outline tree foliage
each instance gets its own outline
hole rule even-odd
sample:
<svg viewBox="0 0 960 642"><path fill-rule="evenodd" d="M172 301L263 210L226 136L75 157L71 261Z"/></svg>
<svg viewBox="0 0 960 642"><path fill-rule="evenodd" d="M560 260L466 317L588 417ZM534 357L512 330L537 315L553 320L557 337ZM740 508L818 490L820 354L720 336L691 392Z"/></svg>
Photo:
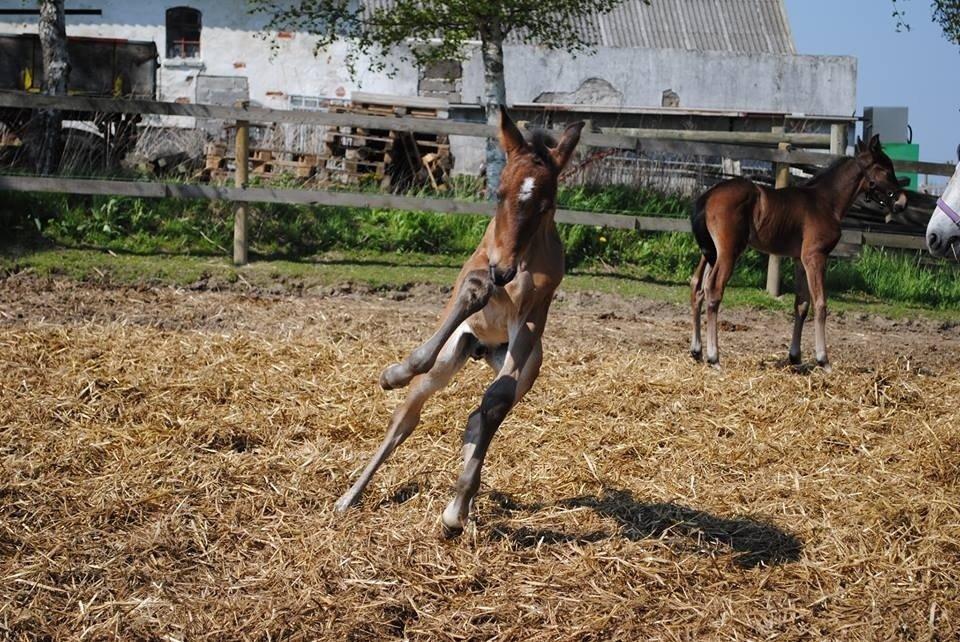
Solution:
<svg viewBox="0 0 960 642"><path fill-rule="evenodd" d="M932 20L941 26L945 39L960 46L960 0L931 0ZM906 15L906 10L904 6L904 0L892 0L893 6L893 16L897 22L898 29L910 30Z"/></svg>
<svg viewBox="0 0 960 642"><path fill-rule="evenodd" d="M597 44L596 35L577 27L589 16L610 11L624 0L445 0L398 0L376 3L354 0L250 0L251 11L268 17L267 28L271 30L296 30L317 35L317 49L324 49L339 40L346 40L351 46L348 62L353 73L360 54L369 56L367 66L374 70L390 70L385 53L394 53L396 60L423 65L442 60L462 60L467 54L465 46L469 41L501 42L511 33L517 34L522 42L573 52L589 51Z"/></svg>

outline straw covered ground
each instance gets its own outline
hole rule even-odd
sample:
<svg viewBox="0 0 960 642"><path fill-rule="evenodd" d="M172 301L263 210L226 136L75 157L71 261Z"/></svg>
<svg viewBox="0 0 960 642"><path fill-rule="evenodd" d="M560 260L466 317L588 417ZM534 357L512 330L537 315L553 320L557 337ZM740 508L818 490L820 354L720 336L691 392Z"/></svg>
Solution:
<svg viewBox="0 0 960 642"><path fill-rule="evenodd" d="M686 357L687 313L671 305L569 293L553 307L541 380L502 427L487 462L475 523L458 540L441 540L438 517L458 472L461 429L490 375L476 362L426 408L420 428L375 478L361 507L338 519L331 507L375 447L402 391L383 393L375 384L379 371L422 339L442 303L442 293L426 287L400 292L363 292L347 287L294 295L112 287L12 275L0 285L0 639L259 639L746 640L855 639L956 640L960 629L960 328L947 322L897 322L848 314L830 321L835 372L793 372L782 365L791 324L782 314L730 310L723 316L724 371L710 371Z"/></svg>

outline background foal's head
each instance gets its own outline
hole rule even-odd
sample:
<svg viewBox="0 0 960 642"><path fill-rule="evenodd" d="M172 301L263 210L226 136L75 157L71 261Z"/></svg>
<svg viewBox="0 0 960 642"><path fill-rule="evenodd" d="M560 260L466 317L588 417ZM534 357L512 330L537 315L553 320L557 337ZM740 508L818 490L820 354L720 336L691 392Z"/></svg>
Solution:
<svg viewBox="0 0 960 642"><path fill-rule="evenodd" d="M498 192L494 234L492 246L487 248L491 273L495 284L501 286L510 282L517 272L519 261L543 221L553 216L555 210L558 179L578 143L584 122L576 122L566 127L559 142L555 144L544 132L535 132L528 142L508 115L505 107L501 106L500 141L507 157Z"/></svg>
<svg viewBox="0 0 960 642"><path fill-rule="evenodd" d="M907 203L907 196L895 174L893 163L887 155L883 152L878 135L874 135L867 144L858 138L855 157L863 172L865 184L863 189L869 197L877 201L892 212L899 212L905 210Z"/></svg>

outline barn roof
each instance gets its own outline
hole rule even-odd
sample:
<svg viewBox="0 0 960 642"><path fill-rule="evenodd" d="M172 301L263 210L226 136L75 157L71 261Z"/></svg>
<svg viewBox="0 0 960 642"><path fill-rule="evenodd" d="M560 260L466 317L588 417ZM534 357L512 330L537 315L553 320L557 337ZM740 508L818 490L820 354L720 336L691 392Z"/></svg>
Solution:
<svg viewBox="0 0 960 642"><path fill-rule="evenodd" d="M796 50L783 0L651 0L649 5L642 0L626 0L610 13L579 20L577 25L583 35L598 46L719 51L755 53L793 54ZM361 0L370 8L391 6L394 0ZM510 42L519 42L518 35L512 34Z"/></svg>

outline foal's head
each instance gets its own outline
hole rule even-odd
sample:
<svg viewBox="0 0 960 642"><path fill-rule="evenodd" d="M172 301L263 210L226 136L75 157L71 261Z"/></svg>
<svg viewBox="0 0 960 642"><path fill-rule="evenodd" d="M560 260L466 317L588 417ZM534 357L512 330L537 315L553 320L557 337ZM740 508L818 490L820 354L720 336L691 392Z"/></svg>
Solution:
<svg viewBox="0 0 960 642"><path fill-rule="evenodd" d="M893 163L888 156L884 153L880 144L879 135L874 135L867 144L858 138L855 157L864 175L864 190L869 197L877 201L893 212L899 212L905 209L907 204L907 196L895 174Z"/></svg>
<svg viewBox="0 0 960 642"><path fill-rule="evenodd" d="M505 107L501 106L500 141L506 155L506 164L502 172L497 198L493 242L487 250L491 275L496 285L503 286L510 282L517 273L518 263L541 224L553 216L559 175L569 160L578 143L584 123L579 122L568 125L556 145L544 132L535 132L528 143L508 114Z"/></svg>

